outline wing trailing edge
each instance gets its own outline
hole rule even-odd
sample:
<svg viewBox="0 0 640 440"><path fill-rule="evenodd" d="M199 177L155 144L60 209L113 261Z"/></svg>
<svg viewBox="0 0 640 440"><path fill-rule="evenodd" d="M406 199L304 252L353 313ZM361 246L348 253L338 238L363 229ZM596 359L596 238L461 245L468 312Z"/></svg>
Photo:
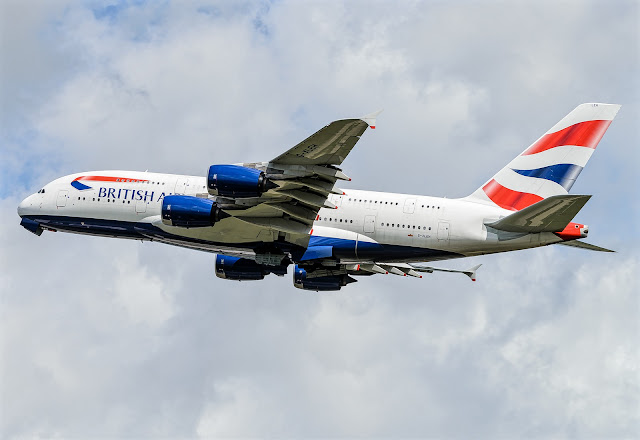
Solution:
<svg viewBox="0 0 640 440"><path fill-rule="evenodd" d="M602 252L609 252L613 253L617 251L604 248L578 240L574 240L568 241L558 243L564 245L583 249L588 250Z"/></svg>

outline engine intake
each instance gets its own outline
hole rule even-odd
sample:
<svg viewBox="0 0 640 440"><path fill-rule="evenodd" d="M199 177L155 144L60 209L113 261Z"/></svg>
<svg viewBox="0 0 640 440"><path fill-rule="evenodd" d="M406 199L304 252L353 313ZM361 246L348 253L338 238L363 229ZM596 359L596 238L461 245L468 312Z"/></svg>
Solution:
<svg viewBox="0 0 640 440"><path fill-rule="evenodd" d="M285 275L287 271L287 265L269 266L256 263L254 260L218 254L216 255L215 272L217 277L225 279L242 281L243 280L262 280L268 274L273 273L279 276Z"/></svg>
<svg viewBox="0 0 640 440"><path fill-rule="evenodd" d="M162 204L161 213L162 221L165 225L188 228L201 227L210 227L223 218L228 217L228 214L223 213L213 200L190 196L178 195L170 195L164 197Z"/></svg>
<svg viewBox="0 0 640 440"><path fill-rule="evenodd" d="M294 273L293 277L294 287L305 290L320 291L337 291L346 285L357 281L345 273L319 276L314 276L313 272L308 273L306 269L300 267L296 264L294 268Z"/></svg>
<svg viewBox="0 0 640 440"><path fill-rule="evenodd" d="M233 165L211 165L208 172L207 185L209 194L237 198L258 197L267 190L276 186L267 179L264 172L256 169Z"/></svg>

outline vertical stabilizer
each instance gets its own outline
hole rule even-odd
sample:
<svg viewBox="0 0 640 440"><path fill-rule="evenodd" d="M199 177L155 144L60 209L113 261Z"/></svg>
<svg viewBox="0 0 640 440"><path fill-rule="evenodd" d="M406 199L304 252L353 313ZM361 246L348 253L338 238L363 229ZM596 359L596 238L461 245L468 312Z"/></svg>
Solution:
<svg viewBox="0 0 640 440"><path fill-rule="evenodd" d="M551 196L566 195L593 153L597 145L621 107L615 104L585 103L577 107L466 199L498 206L513 211L518 211Z"/></svg>

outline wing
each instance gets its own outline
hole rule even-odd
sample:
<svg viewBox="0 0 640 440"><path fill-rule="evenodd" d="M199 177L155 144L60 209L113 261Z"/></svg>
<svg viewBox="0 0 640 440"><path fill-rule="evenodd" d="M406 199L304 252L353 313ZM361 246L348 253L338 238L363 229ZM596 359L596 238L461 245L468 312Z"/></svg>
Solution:
<svg viewBox="0 0 640 440"><path fill-rule="evenodd" d="M433 273L434 271L464 274L473 281L476 281L476 273L481 264L479 264L467 270L461 270L440 268L403 263L383 263L370 262L366 263L347 263L334 266L324 266L320 265L305 268L305 278L310 280L330 276L348 276L347 283L358 281L349 276L363 276L379 274L392 274L400 276L409 276L422 278L421 273Z"/></svg>
<svg viewBox="0 0 640 440"><path fill-rule="evenodd" d="M440 272L459 273L466 275L473 281L476 281L476 273L481 264L475 266L466 270L461 270L442 268L438 268L430 266L423 266L405 263L374 263L369 263L348 265L348 271L349 269L354 276L359 270L373 274L387 274L389 273L401 276L411 276L421 278L423 277L419 273L432 273L436 271Z"/></svg>
<svg viewBox="0 0 640 440"><path fill-rule="evenodd" d="M308 246L310 229L321 207L338 208L329 199L332 194L342 196L342 192L334 189L336 180L350 180L339 167L368 127L375 128L375 120L380 111L360 118L339 120L332 122L292 148L269 162L243 163L238 165L263 171L269 182L269 189L256 198L234 198L216 197L216 201L223 211L239 221L270 232L264 236L305 248Z"/></svg>
<svg viewBox="0 0 640 440"><path fill-rule="evenodd" d="M333 166L340 165L345 159L365 131L370 126L375 129L375 120L381 110L361 118L339 120L331 123L315 133L289 150L271 161L272 164L289 165L310 165Z"/></svg>

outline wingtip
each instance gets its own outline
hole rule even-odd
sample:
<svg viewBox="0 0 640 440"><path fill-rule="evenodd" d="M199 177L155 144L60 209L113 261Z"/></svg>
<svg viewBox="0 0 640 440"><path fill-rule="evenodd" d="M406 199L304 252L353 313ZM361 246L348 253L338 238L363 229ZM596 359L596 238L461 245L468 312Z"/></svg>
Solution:
<svg viewBox="0 0 640 440"><path fill-rule="evenodd" d="M376 127L376 119L379 114L382 113L383 109L381 109L377 111L364 116L360 118L362 120L369 125L370 128L375 129Z"/></svg>

